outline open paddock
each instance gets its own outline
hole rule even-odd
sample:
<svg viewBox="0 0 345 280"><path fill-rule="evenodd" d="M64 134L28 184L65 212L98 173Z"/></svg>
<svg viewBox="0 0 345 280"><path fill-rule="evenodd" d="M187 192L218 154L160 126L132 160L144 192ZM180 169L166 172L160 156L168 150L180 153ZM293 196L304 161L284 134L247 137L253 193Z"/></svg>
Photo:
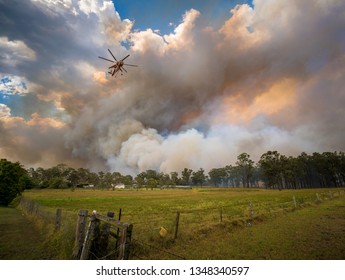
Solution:
<svg viewBox="0 0 345 280"><path fill-rule="evenodd" d="M64 215L76 220L79 209L95 210L99 213L115 212L115 219L121 210L121 221L133 223L133 239L132 259L277 259L294 259L345 258L345 249L343 245L339 247L339 242L345 243L344 237L345 213L345 197L343 189L325 189L279 190L223 188L194 188L192 189L162 189L146 190L142 189L96 190L79 189L75 190L35 190L25 191L24 198L35 202L48 211L54 212L54 209L61 208ZM309 250L317 244L321 250ZM166 230L164 237L160 233L161 227Z"/></svg>

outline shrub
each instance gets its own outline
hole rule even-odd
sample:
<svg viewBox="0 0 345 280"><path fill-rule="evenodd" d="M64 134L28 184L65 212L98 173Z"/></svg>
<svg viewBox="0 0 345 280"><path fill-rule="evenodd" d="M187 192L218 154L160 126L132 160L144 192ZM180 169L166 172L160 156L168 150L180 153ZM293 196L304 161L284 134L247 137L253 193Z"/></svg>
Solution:
<svg viewBox="0 0 345 280"><path fill-rule="evenodd" d="M0 162L0 205L4 206L8 206L12 200L24 190L25 186L29 184L30 180L28 176L27 171L21 166L19 162L13 163L5 159L1 159Z"/></svg>

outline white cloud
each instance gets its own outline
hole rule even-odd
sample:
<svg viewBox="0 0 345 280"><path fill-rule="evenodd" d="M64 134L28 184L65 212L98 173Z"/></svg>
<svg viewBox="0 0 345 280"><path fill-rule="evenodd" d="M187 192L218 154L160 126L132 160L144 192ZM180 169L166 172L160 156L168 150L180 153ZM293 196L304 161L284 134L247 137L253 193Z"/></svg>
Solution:
<svg viewBox="0 0 345 280"><path fill-rule="evenodd" d="M224 24L220 29L219 32L223 35L225 40L221 43L225 48L226 44L228 47L238 49L245 51L246 49L255 47L255 45L267 40L269 36L266 30L259 25L256 21L256 8L255 10L247 4L242 5L238 5L233 9L231 11L231 16Z"/></svg>
<svg viewBox="0 0 345 280"><path fill-rule="evenodd" d="M120 16L115 9L112 1L94 0L83 0L78 3L80 11L84 12L87 15L93 14L97 15L100 23L103 27L103 32L104 32L109 43L116 41L120 42L126 39L134 23L127 19L121 20Z"/></svg>
<svg viewBox="0 0 345 280"><path fill-rule="evenodd" d="M58 7L63 7L68 9L71 8L72 4L72 0L31 0L34 2L38 2L46 5L54 9L56 9Z"/></svg>
<svg viewBox="0 0 345 280"><path fill-rule="evenodd" d="M194 9L191 9L184 14L182 23L175 28L173 33L166 35L160 35L159 33L149 29L143 31L135 32L130 32L130 42L133 44L132 51L144 53L150 51L162 55L167 52L172 51L179 51L181 50L186 51L191 50L194 45L194 37L193 28L194 28L196 19L200 16L200 12Z"/></svg>
<svg viewBox="0 0 345 280"><path fill-rule="evenodd" d="M0 103L0 118L9 117L11 114L11 110L7 105Z"/></svg>
<svg viewBox="0 0 345 280"><path fill-rule="evenodd" d="M73 7L73 5L72 0L31 0L34 4L41 8L49 15L53 17L55 17L62 13L66 13L67 11L72 13L76 13L75 7Z"/></svg>
<svg viewBox="0 0 345 280"><path fill-rule="evenodd" d="M80 11L84 12L85 14L90 15L92 13L97 13L99 10L98 5L99 7L99 1L95 0L81 0L83 1L79 1L78 4Z"/></svg>
<svg viewBox="0 0 345 280"><path fill-rule="evenodd" d="M36 59L36 55L35 51L28 47L23 41L17 40L10 40L6 37L0 37L0 59L1 63L6 64L12 66L14 66L23 61L32 61Z"/></svg>
<svg viewBox="0 0 345 280"><path fill-rule="evenodd" d="M143 31L137 32L132 32L130 35L129 39L133 45L131 46L132 51L137 52L144 53L148 51L162 55L164 52L166 45L166 43L162 37L162 36L156 33L151 29L148 29Z"/></svg>
<svg viewBox="0 0 345 280"><path fill-rule="evenodd" d="M16 76L12 75L5 75L0 73L0 93L3 94L8 95L12 95L16 94L21 95L28 93L28 88L29 82L23 77Z"/></svg>
<svg viewBox="0 0 345 280"><path fill-rule="evenodd" d="M164 39L167 43L168 44L167 49L172 50L179 50L183 49L184 51L189 50L194 46L193 37L194 37L193 32L193 27L194 29L196 19L200 16L200 12L194 9L191 9L184 14L182 23L177 26L174 30L174 33L168 35L164 35Z"/></svg>

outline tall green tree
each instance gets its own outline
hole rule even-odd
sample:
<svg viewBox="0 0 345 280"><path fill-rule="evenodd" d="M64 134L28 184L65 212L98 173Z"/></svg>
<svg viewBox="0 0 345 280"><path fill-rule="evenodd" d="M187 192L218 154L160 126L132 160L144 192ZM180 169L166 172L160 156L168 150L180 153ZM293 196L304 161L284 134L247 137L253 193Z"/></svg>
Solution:
<svg viewBox="0 0 345 280"><path fill-rule="evenodd" d="M183 185L189 185L191 182L191 175L193 171L192 169L184 168L182 172L181 173L182 181Z"/></svg>
<svg viewBox="0 0 345 280"><path fill-rule="evenodd" d="M178 176L178 172L172 172L170 173L171 181L172 185L177 186L175 185L179 185L180 180Z"/></svg>
<svg viewBox="0 0 345 280"><path fill-rule="evenodd" d="M210 182L215 186L217 186L224 185L227 180L227 172L226 168L214 168L210 170L208 174L209 176Z"/></svg>
<svg viewBox="0 0 345 280"><path fill-rule="evenodd" d="M225 180L226 185L229 186L236 187L240 186L241 179L239 170L239 166L236 166L228 165L224 167L226 175Z"/></svg>
<svg viewBox="0 0 345 280"><path fill-rule="evenodd" d="M160 173L159 178L159 185L162 186L168 186L172 184L172 181L169 175L169 174Z"/></svg>
<svg viewBox="0 0 345 280"><path fill-rule="evenodd" d="M5 159L1 159L0 162L0 205L6 206L9 205L12 200L24 190L26 185L30 184L30 180L27 171L21 166L19 162L13 163Z"/></svg>
<svg viewBox="0 0 345 280"><path fill-rule="evenodd" d="M204 169L200 168L199 170L192 173L191 179L193 184L196 185L203 186L203 185L206 181L206 175L203 173L205 172Z"/></svg>
<svg viewBox="0 0 345 280"><path fill-rule="evenodd" d="M277 188L275 187L281 188L282 186L282 176L281 155L276 151L268 151L262 155L259 161L260 166L263 177L266 187L271 188Z"/></svg>
<svg viewBox="0 0 345 280"><path fill-rule="evenodd" d="M138 188L144 187L146 184L146 172L142 172L140 173L135 177L135 181L137 185Z"/></svg>
<svg viewBox="0 0 345 280"><path fill-rule="evenodd" d="M251 180L253 176L254 164L254 160L253 162L250 158L250 155L246 153L241 153L237 158L237 162L236 162L243 186L244 187L250 187Z"/></svg>

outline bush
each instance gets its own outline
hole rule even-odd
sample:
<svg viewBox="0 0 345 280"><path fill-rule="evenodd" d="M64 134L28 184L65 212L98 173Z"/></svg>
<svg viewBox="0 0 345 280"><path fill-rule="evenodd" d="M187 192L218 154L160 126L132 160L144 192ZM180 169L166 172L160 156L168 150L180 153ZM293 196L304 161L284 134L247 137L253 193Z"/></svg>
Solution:
<svg viewBox="0 0 345 280"><path fill-rule="evenodd" d="M19 162L13 163L5 159L1 159L0 162L0 205L4 206L8 206L13 199L22 192L27 184L29 184L30 180L28 176L27 171L21 166Z"/></svg>

